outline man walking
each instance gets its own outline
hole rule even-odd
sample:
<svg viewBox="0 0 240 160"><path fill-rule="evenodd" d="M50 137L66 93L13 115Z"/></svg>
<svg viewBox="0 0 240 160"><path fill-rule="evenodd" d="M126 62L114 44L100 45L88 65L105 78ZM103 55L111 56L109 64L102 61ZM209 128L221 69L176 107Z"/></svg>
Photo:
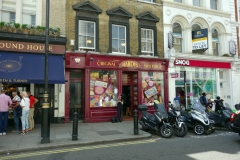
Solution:
<svg viewBox="0 0 240 160"><path fill-rule="evenodd" d="M0 136L2 135L6 135L6 133L8 122L8 115L9 107L12 103L11 99L10 97L6 95L4 90L1 90L0 99Z"/></svg>
<svg viewBox="0 0 240 160"><path fill-rule="evenodd" d="M17 94L17 92L12 92L12 98L13 96L12 103L13 114L14 118L15 130L11 131L14 132L20 133L19 132L19 115L17 114L18 110L17 112L17 107L20 107L20 103L21 99Z"/></svg>
<svg viewBox="0 0 240 160"><path fill-rule="evenodd" d="M33 130L34 128L34 117L33 119L34 115L34 104L38 102L38 98L37 100L33 95L32 96L30 91L29 90L27 93L30 100L30 109L28 118L29 124L29 129L27 130Z"/></svg>

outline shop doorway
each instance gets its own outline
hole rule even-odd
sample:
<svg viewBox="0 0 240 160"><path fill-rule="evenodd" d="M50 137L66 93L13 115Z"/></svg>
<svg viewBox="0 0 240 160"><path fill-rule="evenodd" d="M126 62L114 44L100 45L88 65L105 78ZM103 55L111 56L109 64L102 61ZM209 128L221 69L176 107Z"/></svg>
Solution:
<svg viewBox="0 0 240 160"><path fill-rule="evenodd" d="M138 92L137 87L138 89L138 83L137 81L138 77L138 73L136 72L132 72L133 71L129 72L123 72L122 75L122 92L125 96L126 98L125 102L123 106L123 113L124 117L123 118L131 117L133 116L133 112L136 107L137 109L138 101Z"/></svg>
<svg viewBox="0 0 240 160"><path fill-rule="evenodd" d="M71 121L73 120L74 112L77 112L78 114L78 118L79 120L83 120L84 119L83 115L84 111L84 102L83 104L84 97L83 90L84 84L83 86L82 72L80 71L70 71L70 89L69 87L70 95L70 99L69 116L69 120Z"/></svg>

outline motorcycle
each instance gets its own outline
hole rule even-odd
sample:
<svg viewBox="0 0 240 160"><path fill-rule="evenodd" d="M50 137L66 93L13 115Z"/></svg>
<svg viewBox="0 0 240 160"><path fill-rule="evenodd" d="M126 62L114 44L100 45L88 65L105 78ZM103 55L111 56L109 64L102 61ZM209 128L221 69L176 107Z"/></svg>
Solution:
<svg viewBox="0 0 240 160"><path fill-rule="evenodd" d="M213 120L213 125L216 127L225 127L229 130L231 131L231 127L230 124L231 126L230 118L232 113L232 109L230 107L227 103L225 103L225 107L222 107L221 110L220 109L217 113L210 111L208 111L206 112L209 119L212 120Z"/></svg>
<svg viewBox="0 0 240 160"><path fill-rule="evenodd" d="M183 137L187 134L188 130L188 129L187 125L183 122L182 123L179 119L179 117L176 111L177 111L173 104L172 105L171 101L169 101L169 105L168 105L170 109L168 112L169 117L169 121L170 123L173 128L175 135L179 137Z"/></svg>
<svg viewBox="0 0 240 160"><path fill-rule="evenodd" d="M208 119L208 118L205 111L205 107L203 107L201 103L200 103L198 99L195 99L195 103L193 104L193 108L189 112L180 110L180 115L179 119L180 121L185 123L188 127L189 128L193 128L195 134L200 135L204 134L204 133L208 135L215 131L215 129L213 125L213 121Z"/></svg>
<svg viewBox="0 0 240 160"><path fill-rule="evenodd" d="M173 133L173 129L171 125L168 121L168 115L163 104L158 104L154 103L154 109L157 111L152 114L148 112L147 111L147 106L144 104L138 105L138 109L142 114L142 115L139 121L139 124L142 125L142 129L146 131L151 130L159 132L161 136L165 138L169 138L171 137Z"/></svg>

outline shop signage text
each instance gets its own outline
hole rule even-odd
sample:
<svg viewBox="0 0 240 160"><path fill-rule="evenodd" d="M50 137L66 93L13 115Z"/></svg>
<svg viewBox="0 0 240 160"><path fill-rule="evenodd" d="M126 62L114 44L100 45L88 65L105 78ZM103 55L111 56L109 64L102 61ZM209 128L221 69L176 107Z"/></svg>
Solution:
<svg viewBox="0 0 240 160"><path fill-rule="evenodd" d="M45 44L38 43L20 42L10 41L6 41L0 40L0 50L12 51L25 52L45 53ZM65 46L63 45L57 45L49 44L49 51L52 53L60 54L64 54L65 52Z"/></svg>
<svg viewBox="0 0 240 160"><path fill-rule="evenodd" d="M117 67L117 66L121 68L134 68L151 69L162 69L162 67L161 62L155 63L141 62L140 60L140 62L132 60L127 60L123 61L117 60L112 60L106 61L98 60L96 64L97 66L102 67Z"/></svg>
<svg viewBox="0 0 240 160"><path fill-rule="evenodd" d="M190 64L189 60L187 60L177 59L176 61L175 59L175 64L178 65L190 65Z"/></svg>
<svg viewBox="0 0 240 160"><path fill-rule="evenodd" d="M0 79L0 83L12 83L10 82L15 83L28 83L28 80L26 79Z"/></svg>

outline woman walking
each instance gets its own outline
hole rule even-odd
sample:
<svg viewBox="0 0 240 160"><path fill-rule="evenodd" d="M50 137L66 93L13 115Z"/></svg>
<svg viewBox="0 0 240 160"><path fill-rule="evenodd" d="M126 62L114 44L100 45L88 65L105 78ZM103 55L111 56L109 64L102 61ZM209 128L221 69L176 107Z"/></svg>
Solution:
<svg viewBox="0 0 240 160"><path fill-rule="evenodd" d="M20 103L20 105L22 109L22 118L21 116L22 124L22 130L21 134L24 135L27 133L28 133L29 124L28 123L28 119L30 107L30 101L26 92L23 92L21 93L22 99Z"/></svg>

